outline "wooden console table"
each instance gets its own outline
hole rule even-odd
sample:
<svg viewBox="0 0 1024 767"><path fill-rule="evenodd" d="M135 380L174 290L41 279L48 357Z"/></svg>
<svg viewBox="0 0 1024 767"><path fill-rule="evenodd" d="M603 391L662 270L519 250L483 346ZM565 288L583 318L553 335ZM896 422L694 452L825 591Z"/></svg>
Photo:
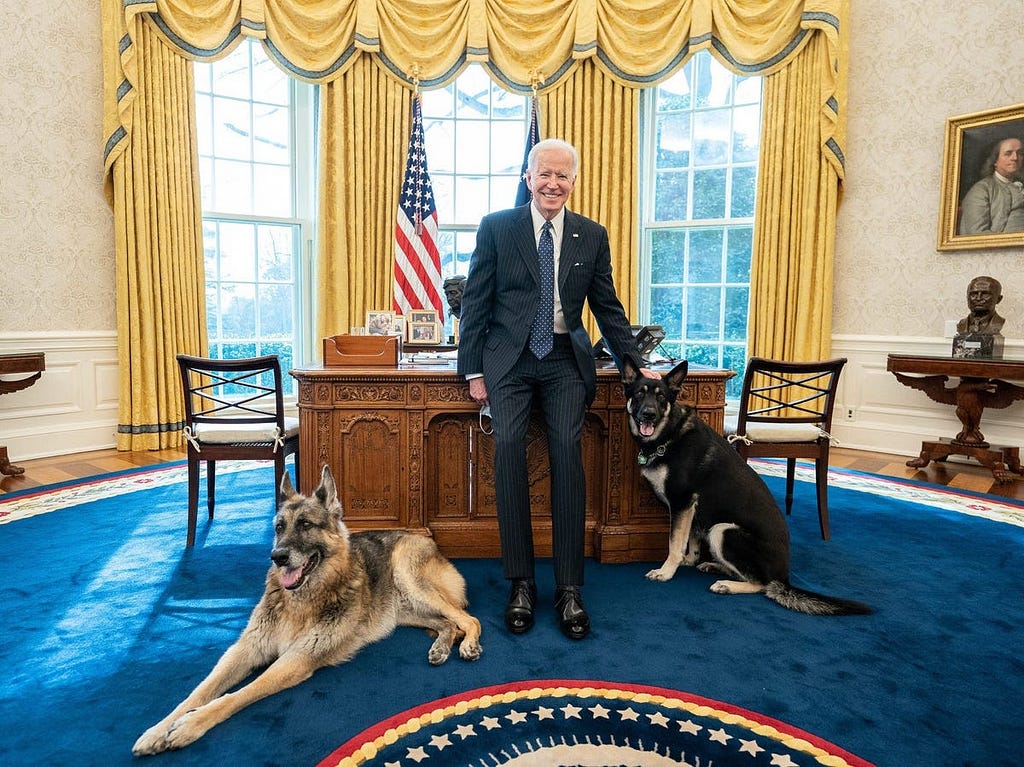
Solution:
<svg viewBox="0 0 1024 767"><path fill-rule="evenodd" d="M987 443L979 427L984 408L1004 408L1024 397L1024 388L1010 383L1003 379L1024 380L1024 361L889 354L886 368L904 385L925 392L930 399L940 403L954 405L963 428L954 438L935 441L923 441L920 456L906 462L908 466L923 467L933 460L943 460L953 454L973 457L991 470L997 482L1004 483L1014 479L1014 474L1024 474L1020 461L1018 446L994 446ZM959 377L959 383L954 386L945 386L950 376Z"/></svg>
<svg viewBox="0 0 1024 767"><path fill-rule="evenodd" d="M493 440L479 429L479 407L469 396L467 382L448 365L389 368L315 367L290 370L297 382L300 429L300 489L309 493L318 483L323 464L329 465L336 480L347 523L352 529L398 528L430 533L449 557L494 557L500 555L493 476ZM599 369L596 396L584 423L583 456L587 480L587 554L604 562L661 561L667 546L668 514L638 472L635 443L628 429L620 379L614 367ZM537 556L551 556L550 494L546 436L536 416L528 432L528 457ZM724 425L725 385L734 371L692 368L680 396L720 433Z"/></svg>
<svg viewBox="0 0 1024 767"><path fill-rule="evenodd" d="M30 374L19 379L13 380L0 379L0 394L12 393L27 388L36 382L45 368L45 356L41 351L31 353L0 354L0 375L13 375ZM0 446L0 475L15 476L25 473L22 467L11 464L6 446Z"/></svg>

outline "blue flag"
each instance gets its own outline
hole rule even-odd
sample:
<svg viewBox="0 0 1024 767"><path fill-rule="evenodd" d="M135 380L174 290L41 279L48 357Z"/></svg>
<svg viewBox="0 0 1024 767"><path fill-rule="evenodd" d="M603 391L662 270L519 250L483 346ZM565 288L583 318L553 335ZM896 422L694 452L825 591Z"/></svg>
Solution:
<svg viewBox="0 0 1024 767"><path fill-rule="evenodd" d="M528 168L528 159L530 151L540 140L537 97L533 96L531 100L531 118L521 169L521 175L515 203L517 207L528 203L531 198L531 193L526 183L526 175Z"/></svg>

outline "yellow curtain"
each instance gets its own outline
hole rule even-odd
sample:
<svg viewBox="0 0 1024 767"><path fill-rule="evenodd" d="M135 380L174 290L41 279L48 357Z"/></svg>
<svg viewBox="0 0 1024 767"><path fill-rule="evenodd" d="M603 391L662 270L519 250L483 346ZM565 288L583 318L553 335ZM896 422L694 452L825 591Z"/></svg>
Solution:
<svg viewBox="0 0 1024 767"><path fill-rule="evenodd" d="M344 75L321 87L319 230L317 274L317 328L320 337L349 332L350 327L364 325L366 310L390 308L392 299L394 236L399 192L411 126L411 92L383 73L370 57L361 57Z"/></svg>
<svg viewBox="0 0 1024 767"><path fill-rule="evenodd" d="M636 268L638 204L639 90L619 84L589 60L575 70L563 85L546 93L540 100L541 138L556 137L572 143L580 151L580 166L577 184L569 203L572 209L601 223L607 228L613 260L613 275L617 290L628 315L635 320L637 316ZM586 318L589 331L595 338L599 336L593 317Z"/></svg>
<svg viewBox="0 0 1024 767"><path fill-rule="evenodd" d="M821 359L830 356L836 210L838 206L842 166L820 130L822 105L816 97L821 91L820 79L829 53L822 37L811 42L789 67L765 79L762 132L748 334L748 352L752 355L796 361Z"/></svg>
<svg viewBox="0 0 1024 767"><path fill-rule="evenodd" d="M122 450L159 449L181 445L183 403L175 355L180 352L201 354L206 348L205 288L199 198L192 65L165 46L147 25L137 25L134 44L139 50L135 97L129 107L133 132L130 147L115 157L110 172L110 191L114 208L119 366L121 371L117 447Z"/></svg>

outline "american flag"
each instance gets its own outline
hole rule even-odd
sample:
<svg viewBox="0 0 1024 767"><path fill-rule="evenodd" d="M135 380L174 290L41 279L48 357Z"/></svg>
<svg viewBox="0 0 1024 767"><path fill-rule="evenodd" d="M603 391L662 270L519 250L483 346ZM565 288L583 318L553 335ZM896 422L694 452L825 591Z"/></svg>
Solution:
<svg viewBox="0 0 1024 767"><path fill-rule="evenodd" d="M528 203L532 197L526 182L526 175L528 168L528 159L530 150L540 141L537 97L533 96L531 100L531 119L521 169L521 176L515 204L517 207Z"/></svg>
<svg viewBox="0 0 1024 767"><path fill-rule="evenodd" d="M443 319L443 303L441 290L440 257L437 247L438 235L438 218L426 159L420 98L418 93L413 96L413 122L395 229L396 247L393 309L403 315L414 309L435 309Z"/></svg>

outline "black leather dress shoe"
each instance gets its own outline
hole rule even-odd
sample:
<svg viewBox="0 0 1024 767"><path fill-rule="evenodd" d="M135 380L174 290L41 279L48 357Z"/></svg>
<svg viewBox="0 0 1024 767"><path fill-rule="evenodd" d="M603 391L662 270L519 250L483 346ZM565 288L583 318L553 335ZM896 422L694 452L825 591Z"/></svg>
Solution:
<svg viewBox="0 0 1024 767"><path fill-rule="evenodd" d="M587 636L590 629L589 617L584 607L578 587L558 587L556 594L556 600L555 604L559 619L559 625L562 632L569 638L579 640Z"/></svg>
<svg viewBox="0 0 1024 767"><path fill-rule="evenodd" d="M512 579L510 592L505 614L505 621L507 629L514 634L523 634L532 628L534 624L534 612L537 596L535 581L527 579Z"/></svg>

